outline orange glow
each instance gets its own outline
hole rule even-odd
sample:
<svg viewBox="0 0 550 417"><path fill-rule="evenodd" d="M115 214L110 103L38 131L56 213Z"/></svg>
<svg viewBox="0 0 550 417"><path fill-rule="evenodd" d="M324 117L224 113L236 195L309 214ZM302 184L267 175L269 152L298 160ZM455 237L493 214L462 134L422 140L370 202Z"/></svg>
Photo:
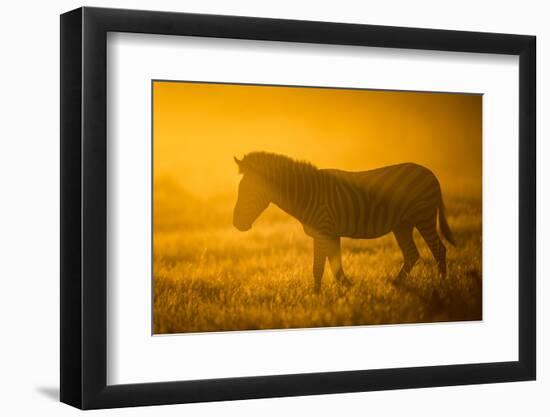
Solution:
<svg viewBox="0 0 550 417"><path fill-rule="evenodd" d="M411 161L426 165L440 178L443 188L481 189L481 173L482 95L405 92L217 84L179 82L154 82L154 169L155 179L169 176L177 179L181 186L190 192L205 197L227 190L235 190L238 178L232 156L240 157L249 152L259 150L285 154L291 157L309 161L321 168L337 168L347 170L365 170L389 164Z"/></svg>
<svg viewBox="0 0 550 417"><path fill-rule="evenodd" d="M482 95L407 92L155 81L153 85L153 291L153 332L157 334L195 332L482 320ZM423 258L401 286L392 281L400 269L404 257L391 232L377 239L342 239L342 266L354 285L344 293L326 268L321 294L312 294L312 241L298 221L271 204L247 232L240 232L233 226L232 215L241 176L233 159L254 151L271 152L310 162L318 167L362 171L403 162L414 162L428 167L438 178L443 192L449 224L457 240L456 248L447 244L448 277L440 278L432 255L417 231L413 237Z"/></svg>

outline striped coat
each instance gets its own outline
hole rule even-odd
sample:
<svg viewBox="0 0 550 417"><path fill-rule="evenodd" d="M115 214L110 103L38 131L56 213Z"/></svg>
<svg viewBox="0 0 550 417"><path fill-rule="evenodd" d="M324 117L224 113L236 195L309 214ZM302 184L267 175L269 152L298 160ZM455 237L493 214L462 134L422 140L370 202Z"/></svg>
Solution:
<svg viewBox="0 0 550 417"><path fill-rule="evenodd" d="M425 240L438 264L441 275L446 276L446 249L437 232L436 224L439 212L439 224L441 232L448 242L455 243L447 222L439 182L433 173L425 167L411 163L399 164L361 172L351 172L332 169L319 169L308 163L296 161L285 156L261 152L247 154L242 160L235 159L243 176L239 188L238 200L234 210L233 221L236 228L243 231L250 229L254 221L272 202L302 223L305 233L314 239L314 258L313 263L314 289L319 292L325 264L327 259L337 281L344 285L350 285L351 281L346 277L342 267L340 237L361 238L377 238L393 231L405 261L397 278L406 277L418 259L419 254L413 239L413 228L417 228Z"/></svg>

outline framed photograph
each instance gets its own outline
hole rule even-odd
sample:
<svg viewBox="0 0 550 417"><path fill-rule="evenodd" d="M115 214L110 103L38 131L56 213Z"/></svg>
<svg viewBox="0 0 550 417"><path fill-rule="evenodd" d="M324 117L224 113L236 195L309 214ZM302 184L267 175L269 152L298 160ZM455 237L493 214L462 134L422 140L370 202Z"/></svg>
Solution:
<svg viewBox="0 0 550 417"><path fill-rule="evenodd" d="M531 36L227 16L93 8L82 8L61 15L61 402L86 409L534 380L536 375L536 246L535 37Z"/></svg>

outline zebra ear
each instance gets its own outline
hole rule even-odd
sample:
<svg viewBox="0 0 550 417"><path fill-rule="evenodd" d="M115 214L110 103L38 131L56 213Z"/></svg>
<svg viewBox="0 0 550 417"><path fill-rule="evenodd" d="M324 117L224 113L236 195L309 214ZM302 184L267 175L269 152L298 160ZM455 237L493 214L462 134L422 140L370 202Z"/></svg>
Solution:
<svg viewBox="0 0 550 417"><path fill-rule="evenodd" d="M233 157L235 162L239 168L239 173L242 173L243 172L242 167L243 169L242 164L242 160L240 160L236 157L235 156Z"/></svg>

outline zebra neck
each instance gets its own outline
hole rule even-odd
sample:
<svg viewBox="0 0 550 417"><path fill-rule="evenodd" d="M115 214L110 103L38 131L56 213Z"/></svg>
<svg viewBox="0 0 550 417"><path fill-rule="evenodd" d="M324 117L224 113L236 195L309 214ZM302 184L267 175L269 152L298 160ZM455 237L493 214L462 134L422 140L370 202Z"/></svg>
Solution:
<svg viewBox="0 0 550 417"><path fill-rule="evenodd" d="M275 188L272 199L273 203L290 215L294 217L303 223L308 223L314 201L318 200L319 196L320 172L309 170L306 172L293 172L289 175L281 176Z"/></svg>

